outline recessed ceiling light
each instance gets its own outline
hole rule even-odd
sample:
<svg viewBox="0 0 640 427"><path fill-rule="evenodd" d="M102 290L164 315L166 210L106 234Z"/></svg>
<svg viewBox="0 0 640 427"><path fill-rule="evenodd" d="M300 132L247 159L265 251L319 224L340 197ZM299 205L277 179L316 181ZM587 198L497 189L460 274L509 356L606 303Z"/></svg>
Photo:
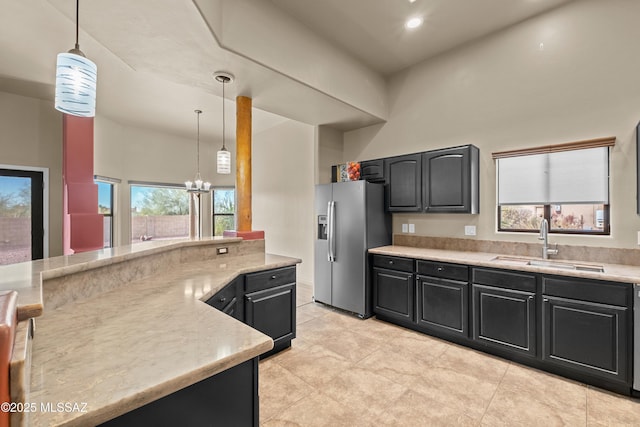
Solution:
<svg viewBox="0 0 640 427"><path fill-rule="evenodd" d="M409 0L410 3L413 3L417 0Z"/></svg>
<svg viewBox="0 0 640 427"><path fill-rule="evenodd" d="M415 17L408 19L405 24L406 29L414 29L422 25L423 21L423 17Z"/></svg>

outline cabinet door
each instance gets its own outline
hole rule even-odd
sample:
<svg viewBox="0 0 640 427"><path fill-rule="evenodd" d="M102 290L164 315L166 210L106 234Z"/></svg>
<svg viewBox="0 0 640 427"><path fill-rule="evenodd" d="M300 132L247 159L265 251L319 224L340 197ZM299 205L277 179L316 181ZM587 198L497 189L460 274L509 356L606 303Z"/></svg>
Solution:
<svg viewBox="0 0 640 427"><path fill-rule="evenodd" d="M413 322L414 316L414 289L413 274L405 272L391 270L379 268L373 268L373 282L374 306L373 311L378 314L391 319Z"/></svg>
<svg viewBox="0 0 640 427"><path fill-rule="evenodd" d="M427 330L431 330L468 337L468 283L425 276L417 276L418 292L418 309L417 324Z"/></svg>
<svg viewBox="0 0 640 427"><path fill-rule="evenodd" d="M476 146L464 146L426 152L422 156L422 169L423 177L422 188L424 193L423 202L425 212L454 213L479 213L478 185L479 173L479 152Z"/></svg>
<svg viewBox="0 0 640 427"><path fill-rule="evenodd" d="M491 347L534 356L536 355L536 331L535 294L527 292L513 290L488 286L473 284L473 338Z"/></svg>
<svg viewBox="0 0 640 427"><path fill-rule="evenodd" d="M385 159L385 174L387 179L386 194L386 206L388 211L393 212L422 211L422 194L421 183L422 169L421 154L414 154Z"/></svg>
<svg viewBox="0 0 640 427"><path fill-rule="evenodd" d="M274 340L274 348L283 342L287 342L295 338L295 330L296 314L295 316L296 300L295 283L288 284L260 291L249 293L245 295L245 323L269 336Z"/></svg>
<svg viewBox="0 0 640 427"><path fill-rule="evenodd" d="M384 159L378 159L376 160L370 160L361 162L361 179L371 182L384 182L385 178L384 171Z"/></svg>
<svg viewBox="0 0 640 427"><path fill-rule="evenodd" d="M628 323L628 308L548 296L543 296L543 346L542 357L546 362L606 379L630 382L629 356L630 342Z"/></svg>

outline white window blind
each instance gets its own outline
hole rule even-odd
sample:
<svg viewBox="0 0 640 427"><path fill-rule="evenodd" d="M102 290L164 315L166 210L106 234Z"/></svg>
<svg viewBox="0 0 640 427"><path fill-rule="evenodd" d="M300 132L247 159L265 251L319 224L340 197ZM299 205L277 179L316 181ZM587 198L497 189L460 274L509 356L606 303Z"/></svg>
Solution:
<svg viewBox="0 0 640 427"><path fill-rule="evenodd" d="M604 147L500 158L497 159L498 203L502 205L517 204L566 204L570 203L589 204L609 204L609 147Z"/></svg>

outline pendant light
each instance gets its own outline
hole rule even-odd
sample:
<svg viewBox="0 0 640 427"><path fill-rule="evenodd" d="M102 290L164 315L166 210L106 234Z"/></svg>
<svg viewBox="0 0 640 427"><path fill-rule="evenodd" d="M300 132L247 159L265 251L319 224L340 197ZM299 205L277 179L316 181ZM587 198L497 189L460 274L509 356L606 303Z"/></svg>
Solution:
<svg viewBox="0 0 640 427"><path fill-rule="evenodd" d="M76 0L76 40L75 47L66 53L61 53L57 55L56 76L55 101L55 108L64 113L76 116L85 117L95 117L97 67L95 63L85 57L84 53L79 48L78 38L79 30L79 0Z"/></svg>
<svg viewBox="0 0 640 427"><path fill-rule="evenodd" d="M197 156L196 173L195 177L193 181L185 181L185 187L188 192L197 193L206 193L210 191L211 183L207 181L208 182L203 182L199 169L199 156L200 152L199 147L199 126L200 114L203 112L200 110L194 110L197 116Z"/></svg>
<svg viewBox="0 0 640 427"><path fill-rule="evenodd" d="M223 141L222 147L217 153L217 173L222 174L231 174L231 157L230 153L225 146L225 85L233 81L233 75L226 72L215 72L214 76L216 80L222 83L222 143Z"/></svg>

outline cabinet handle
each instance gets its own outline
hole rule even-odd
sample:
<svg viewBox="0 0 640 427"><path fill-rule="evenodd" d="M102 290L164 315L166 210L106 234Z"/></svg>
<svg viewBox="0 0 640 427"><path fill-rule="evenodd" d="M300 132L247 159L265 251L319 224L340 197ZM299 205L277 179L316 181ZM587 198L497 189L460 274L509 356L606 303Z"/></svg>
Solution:
<svg viewBox="0 0 640 427"><path fill-rule="evenodd" d="M226 301L226 297L221 297L219 301L221 302L225 302Z"/></svg>
<svg viewBox="0 0 640 427"><path fill-rule="evenodd" d="M534 295L533 297L532 295L528 297L529 300L533 300L534 299Z"/></svg>
<svg viewBox="0 0 640 427"><path fill-rule="evenodd" d="M439 266L438 268L437 266L437 271L440 272L441 272L445 269L443 267Z"/></svg>
<svg viewBox="0 0 640 427"><path fill-rule="evenodd" d="M547 298L543 298L543 302L549 302L549 299Z"/></svg>
<svg viewBox="0 0 640 427"><path fill-rule="evenodd" d="M389 265L393 265L394 261L393 263L393 260L389 260L388 264L389 262Z"/></svg>
<svg viewBox="0 0 640 427"><path fill-rule="evenodd" d="M247 296L246 298L248 302L251 302L252 300L252 298Z"/></svg>

